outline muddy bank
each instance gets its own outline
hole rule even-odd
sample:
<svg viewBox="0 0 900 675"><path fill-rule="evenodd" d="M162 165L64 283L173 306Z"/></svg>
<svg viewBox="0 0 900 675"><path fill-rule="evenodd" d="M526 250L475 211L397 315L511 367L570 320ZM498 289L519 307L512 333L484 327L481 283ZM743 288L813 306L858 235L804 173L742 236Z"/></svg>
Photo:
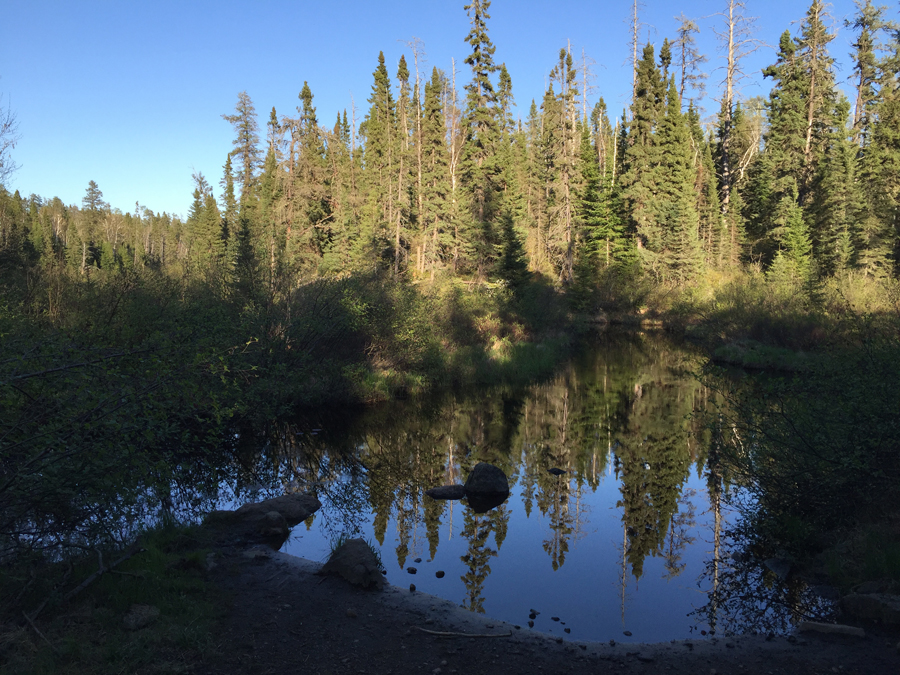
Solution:
<svg viewBox="0 0 900 675"><path fill-rule="evenodd" d="M658 644L604 643L567 641L470 612L451 602L436 597L388 585L381 591L361 591L339 578L319 575L321 564L263 548L221 550L213 559L212 581L228 599L229 610L217 634L217 657L195 670L204 674L305 672L322 673L593 673L611 671L621 673L765 673L816 674L836 672L875 675L900 672L899 635L868 625L865 637L807 634L769 640L762 636L693 640Z"/></svg>

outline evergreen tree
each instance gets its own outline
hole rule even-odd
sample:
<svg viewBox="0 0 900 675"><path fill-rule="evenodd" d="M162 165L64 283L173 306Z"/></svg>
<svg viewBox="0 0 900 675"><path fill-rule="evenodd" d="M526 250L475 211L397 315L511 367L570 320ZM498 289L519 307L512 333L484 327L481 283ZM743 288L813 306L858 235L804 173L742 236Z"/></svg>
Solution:
<svg viewBox="0 0 900 675"><path fill-rule="evenodd" d="M390 80L383 55L380 51L369 103L370 109L359 130L365 140L363 160L366 178L366 203L365 234L359 244L364 248L359 252L369 258L369 265L378 266L381 252L394 250L390 243L391 225L395 222L397 206L395 192L397 180L395 165L398 161L399 150L395 103L393 97Z"/></svg>
<svg viewBox="0 0 900 675"><path fill-rule="evenodd" d="M444 78L438 69L434 67L430 81L425 86L424 111L422 121L422 200L423 204L421 218L424 230L423 249L423 265L427 265L427 269L432 281L446 258L448 249L452 242L450 238L448 202L450 198L451 188L448 181L447 169L449 160L445 140L445 122L442 103L442 96L445 86Z"/></svg>
<svg viewBox="0 0 900 675"><path fill-rule="evenodd" d="M495 222L498 211L496 199L498 170L496 159L499 130L497 96L491 78L498 69L493 60L495 49L488 35L487 24L491 0L473 0L465 8L470 16L471 30L465 39L472 51L465 61L472 71L472 79L465 88L467 93L465 118L466 134L461 167L469 210L472 221L464 237L465 252L474 271L479 279L483 279L492 265L496 243Z"/></svg>
<svg viewBox="0 0 900 675"><path fill-rule="evenodd" d="M324 249L330 245L331 233L327 225L330 219L330 204L325 163L325 148L313 101L313 94L305 81L299 96L301 104L298 108L299 118L291 121L292 138L288 172L291 183L285 192L287 229L285 233L287 258L295 270L302 275L312 275L318 271Z"/></svg>
<svg viewBox="0 0 900 675"><path fill-rule="evenodd" d="M260 163L259 132L255 110L252 101L246 91L241 91L238 96L238 101L233 115L222 115L223 119L232 124L235 134L231 156L237 157L239 161L238 183L240 184L240 209L252 208L251 202L254 189L257 169Z"/></svg>
<svg viewBox="0 0 900 675"><path fill-rule="evenodd" d="M658 99L662 85L660 73L656 66L653 46L649 44L644 47L642 58L638 63L635 98L632 107L632 118L628 126L620 183L623 193L623 206L637 236L637 247L643 264L659 278L662 272L659 259L664 247L664 233L662 212L666 207L660 203L659 196L663 179L661 148L655 135L660 122L663 102Z"/></svg>
<svg viewBox="0 0 900 675"><path fill-rule="evenodd" d="M692 157L690 131L683 115L674 76L670 80L666 101L666 112L661 121L658 135L661 154L661 170L657 196L658 202L657 219L664 228L661 260L665 276L679 283L684 283L693 279L700 269L701 257L698 235L699 227L697 182L696 173Z"/></svg>

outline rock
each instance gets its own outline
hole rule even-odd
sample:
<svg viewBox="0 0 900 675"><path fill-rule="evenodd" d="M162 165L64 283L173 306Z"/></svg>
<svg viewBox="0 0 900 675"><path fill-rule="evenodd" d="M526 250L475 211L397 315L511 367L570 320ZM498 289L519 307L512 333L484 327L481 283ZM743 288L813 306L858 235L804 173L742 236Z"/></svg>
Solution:
<svg viewBox="0 0 900 675"><path fill-rule="evenodd" d="M870 620L879 620L887 624L896 625L900 624L900 596L891 595L880 593L872 593L866 594L854 593L841 598L841 607L845 613L857 619Z"/></svg>
<svg viewBox="0 0 900 675"><path fill-rule="evenodd" d="M443 571L437 571L435 574L436 578L440 579L445 577L445 572Z"/></svg>
<svg viewBox="0 0 900 675"><path fill-rule="evenodd" d="M311 495L289 494L255 503L245 505L234 511L214 511L207 516L204 522L204 526L214 531L220 539L232 539L251 544L263 543L277 550L288 537L291 527L307 519L321 507L320 501Z"/></svg>
<svg viewBox="0 0 900 675"><path fill-rule="evenodd" d="M414 592L416 591L416 587L415 584L410 584L409 588L410 592Z"/></svg>
<svg viewBox="0 0 900 675"><path fill-rule="evenodd" d="M417 564L422 562L422 558L417 558L413 560L415 561L413 562L417 563Z"/></svg>
<svg viewBox="0 0 900 675"><path fill-rule="evenodd" d="M500 468L487 463L479 463L474 467L465 484L466 496L479 495L509 495L509 484L506 476Z"/></svg>
<svg viewBox="0 0 900 675"><path fill-rule="evenodd" d="M630 637L633 635L631 631L624 631L623 634L624 635L628 637Z"/></svg>
<svg viewBox="0 0 900 675"><path fill-rule="evenodd" d="M807 633L811 632L827 634L845 635L863 638L865 637L865 632L862 628L837 624L829 624L817 622L803 621L798 624L797 631L801 633Z"/></svg>
<svg viewBox="0 0 900 675"><path fill-rule="evenodd" d="M449 485L432 488L427 490L426 489L425 494L433 499L448 500L455 500L460 499L466 496L466 488L462 485Z"/></svg>
<svg viewBox="0 0 900 675"><path fill-rule="evenodd" d="M552 618L551 616L551 621L557 622L561 620L559 619L561 618L554 616Z"/></svg>
<svg viewBox="0 0 900 675"><path fill-rule="evenodd" d="M289 494L252 504L247 504L234 511L235 515L245 517L250 514L262 512L267 513L274 511L280 513L291 527L305 520L320 508L321 504L317 498L311 495Z"/></svg>
<svg viewBox="0 0 900 675"><path fill-rule="evenodd" d="M158 607L147 605L133 604L123 619L126 629L133 631L141 629L151 624L158 618L160 611Z"/></svg>
<svg viewBox="0 0 900 675"><path fill-rule="evenodd" d="M528 622L528 626L531 628L535 627L534 626L534 622L533 620L529 620Z"/></svg>
<svg viewBox="0 0 900 675"><path fill-rule="evenodd" d="M548 470L549 473L555 476L559 476L567 474L567 471L554 467L549 469Z"/></svg>
<svg viewBox="0 0 900 675"><path fill-rule="evenodd" d="M417 573L417 569L414 567L409 567L405 570L410 574L415 574Z"/></svg>
<svg viewBox="0 0 900 675"><path fill-rule="evenodd" d="M371 588L380 589L384 587L385 581L376 555L369 545L362 539L356 538L346 542L336 549L321 570L321 574L330 574L340 576L352 584L364 588Z"/></svg>
<svg viewBox="0 0 900 675"><path fill-rule="evenodd" d="M564 631L566 634L571 633L571 629L569 628L565 628Z"/></svg>

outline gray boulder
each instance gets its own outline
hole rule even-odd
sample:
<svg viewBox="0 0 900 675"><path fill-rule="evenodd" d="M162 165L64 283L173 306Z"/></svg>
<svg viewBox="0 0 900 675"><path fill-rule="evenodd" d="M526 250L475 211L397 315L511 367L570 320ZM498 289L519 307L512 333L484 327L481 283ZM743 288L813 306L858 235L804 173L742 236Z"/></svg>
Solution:
<svg viewBox="0 0 900 675"><path fill-rule="evenodd" d="M361 538L355 538L344 543L334 551L328 561L321 570L321 574L330 574L340 576L352 584L364 588L374 588L379 590L384 587L385 581L379 562L374 552L368 544Z"/></svg>
<svg viewBox="0 0 900 675"><path fill-rule="evenodd" d="M243 506L233 511L214 511L207 516L204 522L205 527L212 532L220 544L229 541L250 544L265 544L275 549L279 549L289 535L290 528L307 519L321 507L319 500L311 495L290 494Z"/></svg>
<svg viewBox="0 0 900 675"><path fill-rule="evenodd" d="M465 484L465 490L468 495L508 495L510 490L508 480L502 470L495 466L485 463L479 463L474 467Z"/></svg>

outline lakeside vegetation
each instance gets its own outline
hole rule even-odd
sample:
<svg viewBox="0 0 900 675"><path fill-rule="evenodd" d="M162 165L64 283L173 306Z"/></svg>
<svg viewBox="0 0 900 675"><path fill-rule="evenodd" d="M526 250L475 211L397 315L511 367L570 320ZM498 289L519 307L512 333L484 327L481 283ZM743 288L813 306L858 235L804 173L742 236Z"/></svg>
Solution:
<svg viewBox="0 0 900 675"><path fill-rule="evenodd" d="M91 180L81 205L0 189L0 564L69 558L95 546L124 547L140 525L165 512L195 513L211 502L218 481L233 479L236 430L267 424L303 407L364 404L442 387L523 382L552 373L599 316L636 323L655 318L698 339L721 361L768 371L766 379L717 382L729 405L712 425L732 430L720 449L734 479L757 498L751 518L766 550L787 550L798 560L835 547L836 531L865 542L873 531L892 537L900 475L897 416L900 214L900 33L884 9L865 1L848 25L856 37L851 62L856 100L852 106L839 88L824 4L814 0L795 34L785 33L767 76L773 85L769 98L739 101L727 79L715 123L704 128L695 102L703 58L692 48L697 26L686 19L674 40L635 53L635 87L630 109L612 120L602 98L589 108L572 51L560 50L545 97L516 121L511 81L488 36L489 0L469 4L471 81L459 93L456 72L420 73L401 58L393 82L383 56L378 57L367 114L359 124L344 111L331 128L320 123L309 86L302 87L296 117L270 113L263 140L251 98L241 92L234 114L222 115L235 131L234 147L226 152L218 199L207 178L198 174L187 219L142 208L126 213L104 202L100 187ZM845 554L826 564L847 584L876 573L847 568ZM9 143L0 142L0 180L9 176ZM887 561L876 574L899 577L898 563ZM739 11L732 28L752 27Z"/></svg>

